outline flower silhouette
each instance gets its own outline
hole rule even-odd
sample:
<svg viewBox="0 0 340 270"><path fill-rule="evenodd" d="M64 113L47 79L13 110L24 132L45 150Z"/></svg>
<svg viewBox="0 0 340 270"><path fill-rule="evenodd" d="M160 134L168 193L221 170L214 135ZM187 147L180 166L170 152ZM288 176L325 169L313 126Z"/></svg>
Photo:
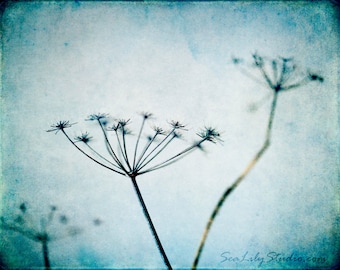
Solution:
<svg viewBox="0 0 340 270"><path fill-rule="evenodd" d="M48 243L54 241L62 239L68 237L77 235L82 233L82 229L77 227L68 225L69 221L68 217L66 215L57 213L57 206L51 206L49 212L46 217L41 217L40 222L40 226L36 227L32 217L28 210L27 204L24 201L19 207L20 213L12 220L5 219L2 215L0 218L0 227L4 229L13 231L19 233L24 236L36 242L38 242L42 245L42 249L45 269L47 270L51 268L50 263ZM55 220L55 215L58 215L58 219L60 224L66 226L61 232L57 232L49 227Z"/></svg>
<svg viewBox="0 0 340 270"><path fill-rule="evenodd" d="M207 141L212 143L221 142L220 133L213 128L205 128L197 134L200 138L198 142L194 142L176 154L170 155L166 158L157 162L163 152L165 153L176 140L183 136L179 131L187 131L184 124L174 120L169 122L170 127L170 131L164 131L162 128L156 127L151 128L153 134L146 137L143 148L139 148L142 141L142 134L144 130L146 121L152 117L152 113L141 112L142 122L138 132L137 138L133 148L133 153L129 153L128 149L127 135L133 134L131 130L126 127L131 124L130 119L117 119L110 123L109 119L114 119L105 113L101 113L89 115L86 120L96 122L103 135L103 139L107 152L105 153L100 153L90 145L91 138L88 132L84 133L72 140L65 130L65 127L59 128L59 122L55 125L53 130L61 131L72 144L82 153L96 163L107 169L130 178L142 208L159 251L168 269L172 269L170 262L165 252L152 221L137 183L136 178L137 176L163 168L172 164L196 149L202 149L202 144ZM76 143L84 143L83 147ZM98 219L94 224L100 224ZM113 138L110 136L113 132Z"/></svg>
<svg viewBox="0 0 340 270"><path fill-rule="evenodd" d="M208 235L212 225L224 203L228 197L237 187L243 180L267 150L270 144L271 134L278 97L280 93L293 89L301 87L313 81L322 83L324 80L322 76L311 72L303 73L297 72L297 66L292 58L279 57L275 59L268 59L256 53L252 54L252 62L251 67L256 69L259 74L259 77L254 77L252 73L242 67L243 60L239 58L232 58L232 62L239 67L241 71L256 82L268 88L272 91L273 95L264 143L256 154L232 185L227 188L219 199L209 218L203 233L192 265L192 269L196 269L200 258ZM213 129L210 128L198 134L202 138L206 137L206 140L214 142L218 139L217 132ZM252 110L256 110L257 106L252 106Z"/></svg>

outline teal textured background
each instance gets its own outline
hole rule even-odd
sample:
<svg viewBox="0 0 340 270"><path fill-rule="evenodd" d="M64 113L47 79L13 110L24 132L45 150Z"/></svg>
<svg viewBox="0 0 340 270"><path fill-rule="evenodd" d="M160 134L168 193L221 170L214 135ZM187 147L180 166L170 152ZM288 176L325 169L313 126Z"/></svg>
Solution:
<svg viewBox="0 0 340 270"><path fill-rule="evenodd" d="M312 84L282 94L278 101L270 148L244 181L227 200L211 230L199 266L214 269L290 269L327 268L337 265L339 221L339 183L338 68L339 58L337 9L329 2L278 1L192 2L151 2L39 1L11 3L4 11L2 19L2 88L1 92L2 216L9 218L14 216L20 203L26 201L36 226L52 204L70 217L71 223L84 229L82 234L50 243L51 266L71 268L83 267L96 268L143 268L158 269L164 267L128 178L107 171L83 156L60 134L46 133L50 126L61 119L79 123L67 131L72 135L78 135L77 131L88 131L95 134L96 127L83 120L90 114L101 112L120 118L132 118L131 128L137 133L140 119L137 112L151 111L157 118L152 121L163 126L173 119L189 124L185 139L190 142L200 127L212 125L222 131L223 145L208 145L206 154L198 151L171 166L140 177L139 184L164 247L174 268L189 268L191 264L206 222L219 197L227 186L233 182L263 143L270 105L269 99L255 112L249 112L248 106L269 94L269 90L246 77L232 64L231 57L235 56L250 60L253 52L269 57L294 57L299 67L320 73L326 79L322 85ZM0 248L3 264L9 268L31 268L43 266L40 245L16 233L2 230ZM287 256L326 258L325 263L269 261L269 251ZM268 260L260 265L256 262L222 262L224 251L235 257L260 255ZM104 223L94 228L90 221L99 217ZM56 236L63 231L62 224L52 227Z"/></svg>

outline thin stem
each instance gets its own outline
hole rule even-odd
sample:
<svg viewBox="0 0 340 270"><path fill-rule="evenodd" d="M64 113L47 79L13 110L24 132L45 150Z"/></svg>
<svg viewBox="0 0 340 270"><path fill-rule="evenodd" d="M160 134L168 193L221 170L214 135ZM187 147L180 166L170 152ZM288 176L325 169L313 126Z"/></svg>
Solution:
<svg viewBox="0 0 340 270"><path fill-rule="evenodd" d="M278 78L278 74L277 63L274 59L272 62L273 77L273 81L276 82Z"/></svg>
<svg viewBox="0 0 340 270"><path fill-rule="evenodd" d="M144 148L144 149L140 155L134 167L134 170L138 170L137 169L141 160L149 148L152 143L153 143L156 138L158 134L161 134L157 132L155 134L149 141Z"/></svg>
<svg viewBox="0 0 340 270"><path fill-rule="evenodd" d="M124 128L124 126L122 126L122 132L123 146L124 152L122 152L127 165L130 171L132 170L128 157L126 145L126 141L125 136L127 131Z"/></svg>
<svg viewBox="0 0 340 270"><path fill-rule="evenodd" d="M104 136L106 144L106 147L107 145L109 149L108 150L110 151L108 151L111 156L112 156L114 160L122 170L126 173L127 173L127 172L122 164L119 160L114 151L108 139L107 135L103 126L99 119L97 120L100 126Z"/></svg>
<svg viewBox="0 0 340 270"><path fill-rule="evenodd" d="M266 72L263 66L259 66L259 68L263 77L264 77L267 83L270 88L273 88L274 86L272 82Z"/></svg>
<svg viewBox="0 0 340 270"><path fill-rule="evenodd" d="M239 66L240 71L244 74L250 78L254 81L258 83L259 84L260 84L265 87L268 87L268 84L267 84L262 81L258 79L246 70L244 68L240 67Z"/></svg>
<svg viewBox="0 0 340 270"><path fill-rule="evenodd" d="M275 113L276 105L277 104L278 92L274 92L273 100L272 101L270 114L269 118L268 123L266 134L265 141L264 145L265 145L270 143L270 139L271 135L273 121Z"/></svg>
<svg viewBox="0 0 340 270"><path fill-rule="evenodd" d="M130 171L131 171L131 168L129 164L127 156L126 151L124 151L119 138L118 132L119 131L115 130L116 137L118 142L119 149L120 149L122 156ZM125 148L125 142L123 138L124 144L124 150ZM125 130L121 131L124 132L124 131Z"/></svg>
<svg viewBox="0 0 340 270"><path fill-rule="evenodd" d="M196 143L185 149L179 153L172 157L150 168L146 170L139 173L137 174L139 175L156 170L167 166L175 162L176 162L186 154L195 149L207 139L202 139L202 140L197 143Z"/></svg>
<svg viewBox="0 0 340 270"><path fill-rule="evenodd" d="M169 134L167 134L165 138L153 149L152 150L140 163L138 163L136 167L137 167L137 170L139 170L143 164L152 153L159 147L168 139L170 135L174 133L175 129L174 127Z"/></svg>
<svg viewBox="0 0 340 270"><path fill-rule="evenodd" d="M136 157L138 148L139 142L141 135L144 125L145 121L146 118L143 118L143 119L140 130L138 136L136 143L134 154L133 164L133 168L135 168L136 161Z"/></svg>
<svg viewBox="0 0 340 270"><path fill-rule="evenodd" d="M76 145L67 134L63 129L61 130L63 133L67 138L79 151L92 160L98 164L110 170L125 176L126 174L122 172L116 170L100 162L89 155Z"/></svg>
<svg viewBox="0 0 340 270"><path fill-rule="evenodd" d="M170 140L166 142L166 143L158 152L154 154L152 158L149 159L149 160L139 167L138 166L138 170L140 170L146 166L161 153L171 142L175 137L174 135Z"/></svg>
<svg viewBox="0 0 340 270"><path fill-rule="evenodd" d="M227 188L220 198L213 211L206 226L203 234L193 263L191 268L192 270L196 269L202 252L209 232L212 225L215 219L228 196L229 196L249 173L254 166L267 150L270 144L270 140L273 121L274 118L277 101L278 96L278 92L274 92L274 95L267 127L266 135L264 143L254 157L249 163L244 170L240 175L229 188Z"/></svg>
<svg viewBox="0 0 340 270"><path fill-rule="evenodd" d="M281 91L286 91L299 87L306 85L308 82L308 81L306 78L301 80L300 81L287 86L282 87Z"/></svg>
<svg viewBox="0 0 340 270"><path fill-rule="evenodd" d="M162 258L163 258L164 262L169 270L172 269L171 265L167 257L160 240L157 233L150 216L147 209L140 191L136 181L136 177L132 176L131 179L132 182L136 193L143 209L143 212L149 224L152 234L153 235L157 245L158 249L161 254Z"/></svg>
<svg viewBox="0 0 340 270"><path fill-rule="evenodd" d="M286 62L284 60L282 63L282 67L281 71L280 78L277 84L283 85L282 84L284 83L285 79L285 77L287 70Z"/></svg>
<svg viewBox="0 0 340 270"><path fill-rule="evenodd" d="M94 153L99 157L107 162L111 165L119 169L120 169L120 167L110 161L99 153L94 149L87 143L84 144Z"/></svg>
<svg viewBox="0 0 340 270"><path fill-rule="evenodd" d="M45 239L41 241L42 245L42 249L43 253L44 261L45 270L49 270L51 269L50 264L49 258L49 254L47 242L49 242Z"/></svg>

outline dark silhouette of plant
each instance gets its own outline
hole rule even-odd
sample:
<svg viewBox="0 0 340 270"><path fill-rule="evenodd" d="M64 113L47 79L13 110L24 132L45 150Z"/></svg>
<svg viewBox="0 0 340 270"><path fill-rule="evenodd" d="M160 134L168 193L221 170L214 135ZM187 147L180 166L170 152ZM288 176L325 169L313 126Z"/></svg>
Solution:
<svg viewBox="0 0 340 270"><path fill-rule="evenodd" d="M127 126L130 124L130 119L126 120L122 119L115 120L111 123L109 115L100 113L89 115L86 121L95 121L102 132L105 145L107 152L107 157L93 148L90 144L92 138L88 132L83 133L72 140L65 130L75 124L68 121L60 121L56 124L51 126L52 128L47 132L62 132L71 143L75 147L82 153L96 163L116 173L130 178L142 208L159 251L168 269L172 268L156 231L144 201L136 180L137 176L163 168L175 162L196 149L203 149L203 143L207 141L214 143L221 141L219 133L213 128L207 127L197 134L200 139L181 151L164 159L160 162L156 162L158 158L165 154L165 150L170 148L171 143L182 136L179 131L186 130L184 125L177 121L170 121L170 130L166 131L159 127L154 127L152 136L148 136L143 148L139 149L146 121L153 116L149 113L142 113L142 121L133 150L133 154L128 155L127 139L126 137L132 133ZM113 134L114 139L109 137L109 133ZM82 143L81 147L78 143Z"/></svg>
<svg viewBox="0 0 340 270"><path fill-rule="evenodd" d="M58 214L57 211L58 211L56 206L51 206L47 217L40 219L40 228L33 228L33 219L31 215L27 211L27 207L26 203L21 203L19 207L20 213L13 220L9 221L4 218L5 217L0 217L0 224L3 229L15 231L32 240L38 242L42 245L42 250L44 261L44 265L46 270L51 268L50 264L48 244L49 242L59 240L68 237L74 236L79 234L83 231L79 228L74 226L68 226L69 220L67 216L63 214ZM59 223L66 227L62 234L57 234L54 232L49 231L49 227L55 219L56 215L57 216ZM96 225L100 225L100 220L95 218L94 223Z"/></svg>
<svg viewBox="0 0 340 270"><path fill-rule="evenodd" d="M281 57L276 59L266 59L256 53L252 55L253 59L253 66L258 72L261 78L260 80L242 67L243 60L238 58L232 58L233 63L239 67L243 73L244 73L253 80L271 90L273 96L264 143L243 171L230 187L227 188L218 201L211 215L203 233L194 261L192 265L192 269L196 269L207 237L211 227L215 219L228 196L231 194L242 181L267 150L271 141L271 134L277 101L279 94L305 85L314 81L322 83L325 79L318 74L307 71L307 72L302 74L298 72L295 64L292 58L285 58Z"/></svg>

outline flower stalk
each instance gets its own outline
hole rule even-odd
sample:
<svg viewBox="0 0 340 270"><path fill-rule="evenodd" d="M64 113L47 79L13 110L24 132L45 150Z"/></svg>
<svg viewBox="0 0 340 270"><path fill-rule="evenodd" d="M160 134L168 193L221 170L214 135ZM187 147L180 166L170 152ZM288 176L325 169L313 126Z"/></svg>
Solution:
<svg viewBox="0 0 340 270"><path fill-rule="evenodd" d="M262 81L252 75L242 68L241 71L257 82L264 85L272 91L273 95L266 132L264 143L242 172L236 179L231 186L227 188L219 199L210 216L203 233L191 267L192 270L196 269L204 247L207 238L213 223L224 203L229 196L246 177L252 169L268 149L271 142L271 134L279 93L303 86L312 81L323 82L324 78L319 75L310 72L306 75L300 77L295 73L296 67L291 58L285 58L275 59L271 61L265 61L265 59L257 54L253 54L253 66L259 71ZM233 60L234 64L239 65L241 61L234 58ZM271 68L271 73L267 70Z"/></svg>
<svg viewBox="0 0 340 270"><path fill-rule="evenodd" d="M16 232L32 240L41 244L44 263L44 270L51 270L51 265L50 261L48 244L52 241L59 240L63 238L76 235L82 232L78 227L68 226L66 228L66 232L56 235L48 230L49 225L51 224L54 219L57 209L55 206L51 206L47 218L42 218L40 221L40 228L34 228L31 223L33 223L31 216L26 212L27 208L25 203L21 203L19 207L21 213L17 215L15 219L11 221L6 220L4 217L0 217L0 227L4 229ZM64 215L59 215L59 222L63 225L67 225L69 219Z"/></svg>
<svg viewBox="0 0 340 270"><path fill-rule="evenodd" d="M61 131L76 149L96 163L107 169L130 178L146 219L149 225L150 230L164 263L168 269L172 269L170 262L166 254L146 206L136 180L137 176L157 170L174 163L193 151L195 149L201 149L203 143L207 141L215 143L221 141L219 133L213 128L204 128L203 131L197 134L200 138L199 142L195 142L183 150L157 163L157 158L159 158L161 153L167 151L180 136L177 130L186 130L184 125L177 121L170 122L171 128L169 132L165 132L162 128L157 127L153 129L154 134L147 137L147 141L142 151L138 151L146 121L152 116L150 113L142 113L143 119L138 134L133 151L133 155L129 157L126 136L132 133L127 127L131 120L115 120L111 126L107 127L110 120L108 114L94 114L89 116L86 120L96 122L101 130L103 135L108 157L97 151L89 145L92 137L86 132L72 140L65 130L71 126L68 121L60 121L55 125L51 125L52 129L47 132L56 132ZM113 131L115 140L109 137L109 133ZM77 145L81 141L87 148ZM160 135L164 137L158 142Z"/></svg>
<svg viewBox="0 0 340 270"><path fill-rule="evenodd" d="M146 206L139 188L136 181L136 177L131 177L131 180L135 191L138 197L140 203L142 207L144 215L148 222L150 229L155 240L159 251L160 252L165 264L166 265L168 269L172 269L171 265L163 247L153 223Z"/></svg>

